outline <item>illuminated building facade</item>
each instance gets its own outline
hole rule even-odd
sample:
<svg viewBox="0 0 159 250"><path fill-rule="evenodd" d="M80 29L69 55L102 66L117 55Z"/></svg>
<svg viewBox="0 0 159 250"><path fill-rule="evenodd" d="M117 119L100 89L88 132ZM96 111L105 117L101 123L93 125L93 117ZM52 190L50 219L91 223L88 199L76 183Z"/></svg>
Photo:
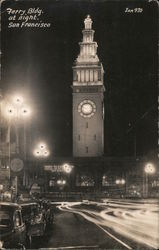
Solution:
<svg viewBox="0 0 159 250"><path fill-rule="evenodd" d="M94 31L92 28L92 21L89 15L84 21L83 37L82 42L79 43L80 47L80 52L73 66L73 82L72 86L73 98L72 106L73 126L73 156L64 158L62 156L58 158L54 156L53 160L49 160L38 163L32 162L28 168L30 179L29 185L31 186L36 183L40 186L42 191L46 192L52 198L58 198L64 200L64 198L80 198L87 197L86 194L90 194L89 200L93 195L97 195L105 197L121 197L125 196L136 197L141 197L143 194L144 179L143 172L143 167L147 159L131 157L112 157L104 156L104 90L104 72L102 64L99 59L97 53L97 44L94 40ZM157 177L153 176L149 181L150 189L153 197L155 191L159 186ZM71 170L67 171L63 169L64 164L69 167L72 166ZM37 163L38 167L34 167Z"/></svg>
<svg viewBox="0 0 159 250"><path fill-rule="evenodd" d="M89 15L84 21L83 40L79 43L80 47L80 52L74 64L73 69L73 87L72 85L73 93L73 156L78 157L98 157L103 155L104 151L104 104L103 106L104 93L103 76L104 72L103 67L98 57L97 53L97 49L98 45L94 40L94 31L92 28L92 21Z"/></svg>

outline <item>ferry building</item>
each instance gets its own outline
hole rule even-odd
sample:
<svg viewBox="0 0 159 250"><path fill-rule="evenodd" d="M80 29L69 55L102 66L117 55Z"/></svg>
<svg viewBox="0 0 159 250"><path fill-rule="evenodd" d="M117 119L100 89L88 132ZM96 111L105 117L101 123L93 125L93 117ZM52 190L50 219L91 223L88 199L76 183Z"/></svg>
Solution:
<svg viewBox="0 0 159 250"><path fill-rule="evenodd" d="M84 192L92 192L97 193L103 191L107 192L109 194L126 193L129 180L128 180L126 172L137 166L135 157L125 157L120 158L114 157L108 157L104 156L104 119L106 118L104 115L104 92L106 91L104 85L104 71L103 66L98 56L97 50L98 46L94 38L95 31L92 28L92 18L88 15L84 21L84 28L82 31L82 40L79 44L80 49L79 54L73 65L73 81L71 86L72 96L72 115L73 129L72 134L73 142L73 149L72 156L65 158L62 157L54 158L52 162L41 162L41 168L31 167L28 174L32 176L29 180L28 185L33 185L33 183L38 182L43 192ZM138 165L139 176L142 176L143 162L138 161ZM137 181L135 177L136 190L141 189L141 177Z"/></svg>
<svg viewBox="0 0 159 250"><path fill-rule="evenodd" d="M80 49L79 54L73 65L73 82L71 87L72 91L72 114L73 130L72 134L73 142L73 155L68 159L55 159L55 165L50 167L50 171L47 172L49 166L45 166L48 180L51 176L50 184L57 186L59 177L61 174L61 185L63 180L69 185L64 186L66 190L76 190L76 191L86 187L92 189L98 189L101 177L101 169L103 165L104 145L104 93L105 89L104 84L104 71L103 66L98 57L97 50L98 45L94 40L94 34L95 32L92 28L92 21L89 15L84 19L84 28L82 31L82 40L79 44ZM67 173L60 168L61 165L65 166L67 163L70 167L70 173ZM57 170L57 165L59 165L59 170ZM55 177L57 171L57 180ZM53 175L49 175L51 171ZM55 179L55 182L52 180Z"/></svg>
<svg viewBox="0 0 159 250"><path fill-rule="evenodd" d="M97 49L98 45L94 40L94 31L92 28L92 21L89 15L88 15L84 22L85 26L83 32L83 40L79 43L80 47L80 52L74 64L73 69L73 83L72 87L73 95L73 154L74 157L98 157L103 156L104 150L104 103L103 105L104 97L104 93L105 89L104 87L103 76L104 72L102 64L99 59L97 53Z"/></svg>

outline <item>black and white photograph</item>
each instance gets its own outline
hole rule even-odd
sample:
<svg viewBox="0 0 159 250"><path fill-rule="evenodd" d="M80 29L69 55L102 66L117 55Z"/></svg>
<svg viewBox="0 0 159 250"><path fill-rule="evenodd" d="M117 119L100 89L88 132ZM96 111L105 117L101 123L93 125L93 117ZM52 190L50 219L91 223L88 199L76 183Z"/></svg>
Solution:
<svg viewBox="0 0 159 250"><path fill-rule="evenodd" d="M0 80L0 249L30 249L53 250L77 249L84 250L114 250L123 249L144 250L159 249L159 178L158 155L158 22L158 3L154 0L120 0L2 0L1 5L1 30L0 61L1 65Z"/></svg>

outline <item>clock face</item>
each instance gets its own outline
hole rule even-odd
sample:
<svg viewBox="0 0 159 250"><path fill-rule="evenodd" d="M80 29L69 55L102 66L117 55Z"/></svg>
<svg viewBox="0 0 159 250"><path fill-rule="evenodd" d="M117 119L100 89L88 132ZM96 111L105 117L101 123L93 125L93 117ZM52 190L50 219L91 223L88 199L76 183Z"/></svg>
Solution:
<svg viewBox="0 0 159 250"><path fill-rule="evenodd" d="M87 104L83 104L81 108L83 113L84 114L88 115L88 114L92 113L93 108L91 104L89 103L85 103Z"/></svg>
<svg viewBox="0 0 159 250"><path fill-rule="evenodd" d="M81 102L78 107L78 112L79 112L81 116L86 117L92 117L96 111L96 107L95 103L90 100L85 100Z"/></svg>

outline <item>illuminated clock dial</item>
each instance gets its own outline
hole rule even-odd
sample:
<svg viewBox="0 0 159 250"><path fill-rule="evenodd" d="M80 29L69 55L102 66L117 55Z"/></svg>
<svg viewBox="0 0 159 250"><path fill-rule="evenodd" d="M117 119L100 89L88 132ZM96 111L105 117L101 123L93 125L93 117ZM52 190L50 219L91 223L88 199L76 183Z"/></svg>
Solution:
<svg viewBox="0 0 159 250"><path fill-rule="evenodd" d="M86 103L82 105L81 109L83 113L84 114L88 115L88 114L92 113L93 108L91 104L90 103Z"/></svg>
<svg viewBox="0 0 159 250"><path fill-rule="evenodd" d="M88 118L93 116L96 111L96 107L95 103L90 100L85 100L81 102L78 107L78 112L79 112L81 116L86 117L84 118L88 117Z"/></svg>

